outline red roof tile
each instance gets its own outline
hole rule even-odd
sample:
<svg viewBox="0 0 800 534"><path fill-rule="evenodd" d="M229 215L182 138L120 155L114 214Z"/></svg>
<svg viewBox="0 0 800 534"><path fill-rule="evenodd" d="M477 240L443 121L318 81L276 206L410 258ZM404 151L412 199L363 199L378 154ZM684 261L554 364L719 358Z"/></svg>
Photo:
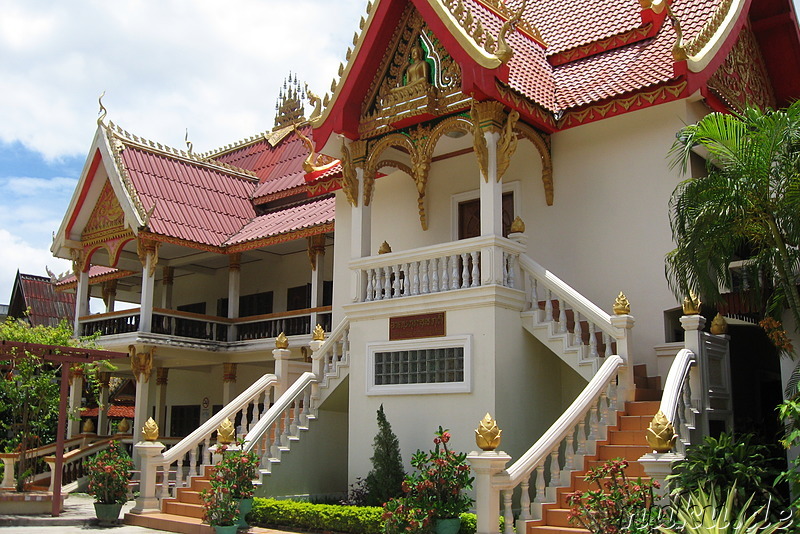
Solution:
<svg viewBox="0 0 800 534"><path fill-rule="evenodd" d="M69 322L73 321L75 306L75 294L56 292L55 288L50 279L46 277L17 273L12 292L9 308L9 317L24 318L26 310L29 310L28 319L33 326L41 325L56 326L63 318Z"/></svg>
<svg viewBox="0 0 800 534"><path fill-rule="evenodd" d="M256 215L250 199L255 186L255 181L218 167L148 150L137 146L127 145L121 152L121 158L143 205L147 209L157 204L149 223L151 231L158 234L210 245L219 246Z"/></svg>
<svg viewBox="0 0 800 534"><path fill-rule="evenodd" d="M335 201L334 197L328 197L257 217L248 224L239 232L228 240L225 244L231 245L286 233L327 223L334 221L335 209Z"/></svg>
<svg viewBox="0 0 800 534"><path fill-rule="evenodd" d="M111 405L108 409L107 413L108 417L117 418L123 418L134 419L135 406L129 406ZM90 408L80 411L80 417L98 417L99 408L95 407L96 408Z"/></svg>

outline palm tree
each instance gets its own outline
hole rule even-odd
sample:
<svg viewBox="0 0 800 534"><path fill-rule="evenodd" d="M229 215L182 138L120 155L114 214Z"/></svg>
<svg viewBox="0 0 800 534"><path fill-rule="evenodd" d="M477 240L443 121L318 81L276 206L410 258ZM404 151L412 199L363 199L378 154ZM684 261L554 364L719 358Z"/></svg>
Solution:
<svg viewBox="0 0 800 534"><path fill-rule="evenodd" d="M775 111L749 108L740 114L711 113L696 123L680 130L670 152L672 167L679 167L684 176L687 172L693 151L705 153L707 176L687 179L677 186L670 201L670 215L673 238L678 246L666 256L666 273L671 288L680 300L692 291L713 305L720 301L720 287L732 287L729 263L745 250L749 252L744 263L745 273L758 302L766 302L762 314L780 319L787 307L797 329L800 333L800 297L797 286L800 255L800 102L795 102L787 108Z"/></svg>

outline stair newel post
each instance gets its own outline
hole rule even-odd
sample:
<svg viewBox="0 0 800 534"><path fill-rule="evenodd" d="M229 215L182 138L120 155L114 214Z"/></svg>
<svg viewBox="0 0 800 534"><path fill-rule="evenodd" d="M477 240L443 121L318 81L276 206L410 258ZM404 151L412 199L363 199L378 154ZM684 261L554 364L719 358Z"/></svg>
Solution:
<svg viewBox="0 0 800 534"><path fill-rule="evenodd" d="M310 404L313 402L315 410L320 397L319 390L319 382L323 379L325 365L323 361L323 353L320 349L324 343L324 339L315 339L309 342L309 347L312 353L311 357L312 361L312 372L316 379L312 384L309 401L309 406L306 408L308 413L312 413ZM314 336L317 337L325 337L323 336Z"/></svg>
<svg viewBox="0 0 800 534"><path fill-rule="evenodd" d="M629 314L620 314L611 316L611 324L616 328L616 353L625 361L625 366L621 368L618 376L617 399L620 404L617 409L624 407L624 402L634 400L634 388L632 368L632 362L630 356L632 348L632 332L635 322L635 318Z"/></svg>
<svg viewBox="0 0 800 534"><path fill-rule="evenodd" d="M159 500L156 493L156 478L158 466L163 465L163 451L165 447L163 443L156 441L157 436L151 441L141 441L133 446L136 454L140 460L141 466L139 496L136 500L136 504L131 511L131 513L139 514L151 512L160 512L160 507Z"/></svg>
<svg viewBox="0 0 800 534"><path fill-rule="evenodd" d="M291 352L288 347L288 342L282 332L276 340L276 348L272 351L275 361L275 374L277 379L276 390L276 398L283 394L290 386L289 360L291 356Z"/></svg>
<svg viewBox="0 0 800 534"><path fill-rule="evenodd" d="M475 488L477 521L476 534L499 534L498 522L500 501L500 489L496 483L496 479L501 478L507 479L508 475L505 471L505 466L512 457L501 451L473 451L467 457L475 477L473 487Z"/></svg>

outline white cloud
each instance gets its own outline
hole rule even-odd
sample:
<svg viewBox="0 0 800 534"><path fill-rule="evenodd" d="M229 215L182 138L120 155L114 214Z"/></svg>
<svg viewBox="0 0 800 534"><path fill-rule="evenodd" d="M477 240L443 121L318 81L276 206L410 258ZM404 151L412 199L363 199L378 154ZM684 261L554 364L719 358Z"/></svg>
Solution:
<svg viewBox="0 0 800 534"><path fill-rule="evenodd" d="M182 146L186 127L197 151L206 150L271 128L278 88L291 68L319 94L328 88L365 6L364 0L299 0L290 2L270 0L233 0L223 4L210 0L177 0L112 2L83 0L64 2L10 0L0 20L0 106L0 141L18 141L52 159L67 154L83 154L92 138L99 94L105 90L109 119L138 134L175 146Z"/></svg>
<svg viewBox="0 0 800 534"><path fill-rule="evenodd" d="M4 229L0 229L0 248L3 252L3 260L0 264L0 303L7 304L10 298L15 274L18 269L22 273L46 276L46 266L56 273L61 273L71 269L70 262L52 257L50 251L45 248L39 248L29 245L23 238Z"/></svg>

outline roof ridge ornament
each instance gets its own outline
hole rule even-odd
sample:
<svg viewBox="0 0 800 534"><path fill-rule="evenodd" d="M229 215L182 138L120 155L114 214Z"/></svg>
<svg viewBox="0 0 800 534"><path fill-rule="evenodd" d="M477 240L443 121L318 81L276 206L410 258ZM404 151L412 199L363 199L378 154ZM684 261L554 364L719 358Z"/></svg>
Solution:
<svg viewBox="0 0 800 534"><path fill-rule="evenodd" d="M98 112L97 125L100 126L105 127L104 120L107 115L107 111L106 107L102 104L102 99L105 95L105 90L103 90L102 94L99 96L98 101L100 108Z"/></svg>
<svg viewBox="0 0 800 534"><path fill-rule="evenodd" d="M188 135L188 126L185 131L185 142L187 146L187 152L189 156L193 156L193 143L189 140Z"/></svg>

